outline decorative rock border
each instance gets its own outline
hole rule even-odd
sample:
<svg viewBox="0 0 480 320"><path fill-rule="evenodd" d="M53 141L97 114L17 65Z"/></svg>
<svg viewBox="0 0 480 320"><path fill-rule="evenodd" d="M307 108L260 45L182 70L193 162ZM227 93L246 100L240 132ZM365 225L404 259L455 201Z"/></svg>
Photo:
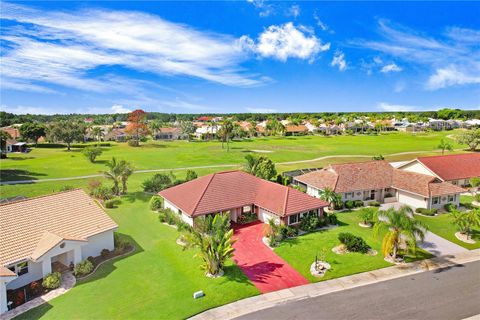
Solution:
<svg viewBox="0 0 480 320"><path fill-rule="evenodd" d="M331 268L331 265L328 263L324 261L320 261L316 262L315 261L311 264L310 269L310 274L311 272L312 276L319 277L323 277L327 271ZM321 271L317 270L316 265L317 263L324 267L323 268Z"/></svg>
<svg viewBox="0 0 480 320"><path fill-rule="evenodd" d="M205 275L209 278L213 278L213 279L222 277L223 275L224 277L224 271L222 268L217 275L213 275L207 272Z"/></svg>
<svg viewBox="0 0 480 320"><path fill-rule="evenodd" d="M122 257L126 256L130 254L135 251L136 251L136 247L133 245L132 244L132 248L128 251L122 254L108 259L101 262L97 265L95 267L93 271L86 275L81 277L78 277L75 279L79 280L83 280L90 277L92 275L96 272L98 268L106 262Z"/></svg>
<svg viewBox="0 0 480 320"><path fill-rule="evenodd" d="M476 242L476 241L470 238L470 239L464 234L460 232L456 232L455 235L457 239L463 242L470 244L475 244Z"/></svg>
<svg viewBox="0 0 480 320"><path fill-rule="evenodd" d="M363 228L371 228L372 226L373 225L369 223L367 224L362 223L364 222L359 222L358 225Z"/></svg>

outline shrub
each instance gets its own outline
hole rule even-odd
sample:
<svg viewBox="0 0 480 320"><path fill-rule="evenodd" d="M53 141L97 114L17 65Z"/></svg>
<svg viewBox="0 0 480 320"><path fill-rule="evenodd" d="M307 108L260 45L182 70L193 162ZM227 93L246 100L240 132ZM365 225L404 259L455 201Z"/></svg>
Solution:
<svg viewBox="0 0 480 320"><path fill-rule="evenodd" d="M380 203L376 201L371 201L373 202L369 202L369 205L375 207L380 207L381 205Z"/></svg>
<svg viewBox="0 0 480 320"><path fill-rule="evenodd" d="M340 233L338 236L339 241L346 246L347 250L351 252L354 252L367 253L370 248L364 240L363 238L354 235L350 233Z"/></svg>
<svg viewBox="0 0 480 320"><path fill-rule="evenodd" d="M134 147L138 147L139 145L138 141L134 140L128 140L128 146Z"/></svg>
<svg viewBox="0 0 480 320"><path fill-rule="evenodd" d="M355 200L354 202L354 206L357 207L362 207L364 206L364 202L361 200Z"/></svg>
<svg viewBox="0 0 480 320"><path fill-rule="evenodd" d="M93 195L94 190L101 186L102 184L101 180L97 179L91 179L89 180L88 181L88 189L90 193L90 195Z"/></svg>
<svg viewBox="0 0 480 320"><path fill-rule="evenodd" d="M116 233L114 233L114 243L115 251L118 253L124 251L130 244L128 241L121 237Z"/></svg>
<svg viewBox="0 0 480 320"><path fill-rule="evenodd" d="M102 257L105 258L109 256L110 252L108 249L102 249L101 254Z"/></svg>
<svg viewBox="0 0 480 320"><path fill-rule="evenodd" d="M60 192L67 191L75 189L76 188L70 185L65 185L60 188Z"/></svg>
<svg viewBox="0 0 480 320"><path fill-rule="evenodd" d="M104 200L103 201L111 199L113 197L113 193L111 189L111 188L104 186L100 185L99 187L95 188L92 192L92 196L100 200Z"/></svg>
<svg viewBox="0 0 480 320"><path fill-rule="evenodd" d="M92 163L94 163L96 158L102 154L102 149L98 147L94 147L90 146L85 148L82 150L83 155Z"/></svg>
<svg viewBox="0 0 480 320"><path fill-rule="evenodd" d="M328 224L332 225L336 225L338 223L338 219L336 215L337 214L331 213L326 216L327 222Z"/></svg>
<svg viewBox="0 0 480 320"><path fill-rule="evenodd" d="M344 208L344 203L343 203L339 201L340 202L335 202L333 205L334 209L336 210L340 210Z"/></svg>
<svg viewBox="0 0 480 320"><path fill-rule="evenodd" d="M300 229L305 230L303 231L310 232L316 230L321 224L321 223L320 219L316 213L308 213L303 215L300 222Z"/></svg>
<svg viewBox="0 0 480 320"><path fill-rule="evenodd" d="M282 238L285 238L294 237L298 235L298 229L291 226L281 225L280 227L280 231Z"/></svg>
<svg viewBox="0 0 480 320"><path fill-rule="evenodd" d="M347 202L346 200L344 204L345 208L349 209L353 209L355 206L355 202L352 200L348 200Z"/></svg>
<svg viewBox="0 0 480 320"><path fill-rule="evenodd" d="M150 209L153 211L157 211L163 207L163 198L159 196L152 196L149 203Z"/></svg>
<svg viewBox="0 0 480 320"><path fill-rule="evenodd" d="M29 288L30 293L32 296L36 296L40 294L42 291L42 287L39 282L35 281L31 282L28 288Z"/></svg>
<svg viewBox="0 0 480 320"><path fill-rule="evenodd" d="M179 214L178 214L174 212L170 209L162 209L160 210L159 211L159 221L161 222L165 222L170 225L174 225L177 226L178 230L181 231L189 231L191 230L191 226L187 223L182 220Z"/></svg>
<svg viewBox="0 0 480 320"><path fill-rule="evenodd" d="M430 216L434 216L437 212L439 210L435 209L418 208L414 211L417 213L424 215Z"/></svg>
<svg viewBox="0 0 480 320"><path fill-rule="evenodd" d="M47 289L55 289L59 287L61 283L61 276L60 272L53 272L44 277L42 282L42 286Z"/></svg>
<svg viewBox="0 0 480 320"><path fill-rule="evenodd" d="M185 181L190 181L195 179L198 178L198 174L195 171L191 170L187 170Z"/></svg>
<svg viewBox="0 0 480 320"><path fill-rule="evenodd" d="M105 201L105 203L104 203L106 208L110 208L108 209L114 208L117 202L115 199L112 199Z"/></svg>
<svg viewBox="0 0 480 320"><path fill-rule="evenodd" d="M145 192L149 192L158 193L158 192L167 188L173 185L175 178L172 174L166 174L158 173L149 179L145 180L142 184L143 189Z"/></svg>
<svg viewBox="0 0 480 320"><path fill-rule="evenodd" d="M75 265L74 270L74 274L75 276L79 276L86 275L92 272L94 268L93 263L89 260L87 259Z"/></svg>
<svg viewBox="0 0 480 320"><path fill-rule="evenodd" d="M451 204L451 203L449 204L445 204L444 207L445 211L449 212L453 212L456 208L457 210L457 206L455 204Z"/></svg>

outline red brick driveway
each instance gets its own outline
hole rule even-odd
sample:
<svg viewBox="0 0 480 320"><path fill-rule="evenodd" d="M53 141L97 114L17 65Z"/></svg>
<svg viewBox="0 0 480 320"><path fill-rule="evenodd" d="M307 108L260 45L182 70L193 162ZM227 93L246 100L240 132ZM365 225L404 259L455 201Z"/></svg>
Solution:
<svg viewBox="0 0 480 320"><path fill-rule="evenodd" d="M236 241L234 245L235 250L234 257L234 261L261 292L265 293L310 283L305 278L286 262L276 254L262 242L264 224L260 221L242 226L235 226L234 238Z"/></svg>

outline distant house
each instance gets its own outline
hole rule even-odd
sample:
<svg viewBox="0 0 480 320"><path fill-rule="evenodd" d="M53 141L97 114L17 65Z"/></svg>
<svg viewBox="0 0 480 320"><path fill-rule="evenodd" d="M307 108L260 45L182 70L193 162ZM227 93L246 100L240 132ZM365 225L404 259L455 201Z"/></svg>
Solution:
<svg viewBox="0 0 480 320"><path fill-rule="evenodd" d="M0 130L5 132L9 134L10 135L12 139L17 139L21 137L21 135L19 129L14 127L2 127Z"/></svg>
<svg viewBox="0 0 480 320"><path fill-rule="evenodd" d="M27 149L27 144L24 142L18 142L14 139L7 139L6 144L6 150L4 150L8 153L17 152L25 152Z"/></svg>
<svg viewBox="0 0 480 320"><path fill-rule="evenodd" d="M197 128L194 134L196 138L201 139L207 139L215 137L218 131L221 127L220 125L204 125L198 128Z"/></svg>
<svg viewBox="0 0 480 320"><path fill-rule="evenodd" d="M22 287L34 281L38 281L53 271L68 269L72 264L76 264L91 256L95 257L100 255L103 249L114 250L114 232L118 226L83 190L73 190L50 195L17 201L0 205L0 314L6 312L8 304L7 299L8 291Z"/></svg>
<svg viewBox="0 0 480 320"><path fill-rule="evenodd" d="M94 119L92 118L85 118L84 121L84 123L89 124L93 123L94 121Z"/></svg>
<svg viewBox="0 0 480 320"><path fill-rule="evenodd" d="M164 206L179 214L186 223L193 225L198 217L220 213L228 213L233 222L238 222L242 214L255 214L259 220L267 223L271 218L278 224L297 225L304 214L309 213L314 213L321 216L327 203L292 188L258 178L242 171L226 171L212 174L163 190L159 194L164 200Z"/></svg>
<svg viewBox="0 0 480 320"><path fill-rule="evenodd" d="M105 136L105 140L108 141L126 142L128 136L126 133L124 128L113 128L112 130L108 132Z"/></svg>
<svg viewBox="0 0 480 320"><path fill-rule="evenodd" d="M296 183L305 187L308 194L319 198L321 191L329 188L342 196L342 202L359 200L364 202L375 201L382 203L387 202L399 202L414 208L441 208L448 203L459 205L460 195L464 189L429 175L395 169L387 161L369 161L365 162L340 164L333 164L321 170L311 172L294 178Z"/></svg>
<svg viewBox="0 0 480 320"><path fill-rule="evenodd" d="M158 132L155 136L156 141L157 140L175 140L184 139L188 138L188 135L183 134L181 129L176 127L166 127L164 128L160 128Z"/></svg>
<svg viewBox="0 0 480 320"><path fill-rule="evenodd" d="M473 177L480 177L480 153L468 153L464 154L458 154L438 156L419 157L399 167L399 169L407 171L419 173L435 177L442 181L446 181L458 186L465 187L469 185L469 179Z"/></svg>
<svg viewBox="0 0 480 320"><path fill-rule="evenodd" d="M289 136L290 135L303 135L309 132L308 128L304 125L302 124L300 125L286 125L285 130L285 135Z"/></svg>

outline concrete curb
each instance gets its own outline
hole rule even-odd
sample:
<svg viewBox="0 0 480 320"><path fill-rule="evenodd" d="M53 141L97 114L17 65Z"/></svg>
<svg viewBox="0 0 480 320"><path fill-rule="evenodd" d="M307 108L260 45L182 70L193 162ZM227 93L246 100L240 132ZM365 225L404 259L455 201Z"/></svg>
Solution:
<svg viewBox="0 0 480 320"><path fill-rule="evenodd" d="M277 306L288 302L306 299L344 290L390 280L427 271L446 269L459 265L480 260L480 249L459 253L452 255L442 256L420 261L385 268L344 277L310 284L282 290L252 297L237 301L229 304L205 311L190 318L191 320L231 319L257 311Z"/></svg>

